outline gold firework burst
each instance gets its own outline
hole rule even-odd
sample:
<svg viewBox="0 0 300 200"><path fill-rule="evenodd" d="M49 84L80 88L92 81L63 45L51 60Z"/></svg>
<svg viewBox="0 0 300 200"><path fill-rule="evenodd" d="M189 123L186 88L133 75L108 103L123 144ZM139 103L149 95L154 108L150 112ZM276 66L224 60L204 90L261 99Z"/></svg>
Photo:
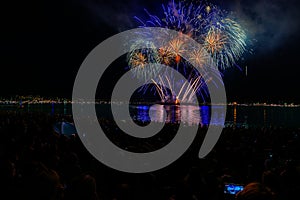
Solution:
<svg viewBox="0 0 300 200"><path fill-rule="evenodd" d="M139 52L136 53L131 56L129 63L131 67L138 67L145 68L143 67L147 64L146 60L147 60L145 55L143 53Z"/></svg>
<svg viewBox="0 0 300 200"><path fill-rule="evenodd" d="M204 46L208 52L213 54L217 52L220 52L223 48L226 43L227 37L225 35L224 36L220 30L215 29L212 27L207 34L205 38L204 45Z"/></svg>

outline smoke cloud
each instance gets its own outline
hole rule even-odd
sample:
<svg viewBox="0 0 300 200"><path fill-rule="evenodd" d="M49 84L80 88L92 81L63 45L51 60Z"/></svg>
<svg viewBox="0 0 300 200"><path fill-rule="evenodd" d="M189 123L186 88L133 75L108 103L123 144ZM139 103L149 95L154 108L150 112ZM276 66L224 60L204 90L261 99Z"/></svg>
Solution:
<svg viewBox="0 0 300 200"><path fill-rule="evenodd" d="M299 19L300 17L298 9L300 6L296 5L300 3L294 0L290 1L276 0L261 0L257 1L245 0L240 0L235 2L235 7L237 12L238 18L240 18L242 24L247 31L254 44L258 49L263 48L263 51L268 52L272 51L285 44L286 41L294 37L297 33L299 29Z"/></svg>

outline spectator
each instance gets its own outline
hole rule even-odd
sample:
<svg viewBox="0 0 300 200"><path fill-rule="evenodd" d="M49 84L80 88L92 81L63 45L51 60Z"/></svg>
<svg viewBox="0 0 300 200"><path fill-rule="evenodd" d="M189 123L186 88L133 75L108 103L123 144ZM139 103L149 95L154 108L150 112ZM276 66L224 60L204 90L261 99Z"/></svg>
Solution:
<svg viewBox="0 0 300 200"><path fill-rule="evenodd" d="M245 186L245 188L236 195L236 199L239 200L272 200L273 198L273 193L261 184L257 182L252 182Z"/></svg>
<svg viewBox="0 0 300 200"><path fill-rule="evenodd" d="M23 173L24 177L22 179L22 187L23 185L22 195L24 199L37 200L58 200L63 199L63 187L61 183L60 182L60 178L56 171L53 170L48 168L43 164L39 162L35 162L27 164Z"/></svg>
<svg viewBox="0 0 300 200"><path fill-rule="evenodd" d="M67 199L70 200L96 200L100 199L98 197L96 185L96 181L94 177L88 174L83 174L78 177L75 178L72 182L67 192Z"/></svg>

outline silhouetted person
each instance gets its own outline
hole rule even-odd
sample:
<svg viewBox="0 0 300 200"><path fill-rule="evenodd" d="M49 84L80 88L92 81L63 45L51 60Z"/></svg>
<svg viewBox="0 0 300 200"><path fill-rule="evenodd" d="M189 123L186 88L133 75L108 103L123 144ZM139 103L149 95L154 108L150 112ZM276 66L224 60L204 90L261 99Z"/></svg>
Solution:
<svg viewBox="0 0 300 200"><path fill-rule="evenodd" d="M273 172L269 170L264 172L263 171L262 180L262 184L266 187L270 189L271 191L276 193L276 195L279 191L280 184L279 180L279 176Z"/></svg>
<svg viewBox="0 0 300 200"><path fill-rule="evenodd" d="M272 200L273 198L271 191L264 187L261 183L254 182L252 183L247 184L244 189L238 193L237 192L236 199L239 200Z"/></svg>
<svg viewBox="0 0 300 200"><path fill-rule="evenodd" d="M16 182L15 184L16 171L14 163L8 160L0 160L0 199L3 199L3 197L9 197L9 199L16 199Z"/></svg>
<svg viewBox="0 0 300 200"><path fill-rule="evenodd" d="M83 174L78 177L75 178L68 189L66 196L68 200L99 200L96 187L96 181L94 177L88 174Z"/></svg>
<svg viewBox="0 0 300 200"><path fill-rule="evenodd" d="M57 173L53 170L46 167L46 166L39 162L35 162L29 164L25 167L23 180L22 185L23 183L23 189L22 196L24 199L37 200L57 200L62 199L62 186L60 183L60 179Z"/></svg>

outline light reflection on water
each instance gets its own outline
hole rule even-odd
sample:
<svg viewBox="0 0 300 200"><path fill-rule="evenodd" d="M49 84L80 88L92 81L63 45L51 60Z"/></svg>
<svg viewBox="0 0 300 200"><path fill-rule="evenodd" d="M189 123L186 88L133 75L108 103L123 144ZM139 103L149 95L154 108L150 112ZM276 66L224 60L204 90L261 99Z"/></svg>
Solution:
<svg viewBox="0 0 300 200"><path fill-rule="evenodd" d="M133 111L132 116L134 120L145 122L149 122L151 117L151 121L158 122L164 122L164 118L166 123L182 123L188 125L198 125L205 126L209 125L210 121L211 111L210 106L200 106L200 107L192 105L160 105L156 104L150 107L150 106L144 105L134 106L130 106ZM213 119L211 119L211 124L216 125L221 125L222 118L224 118L224 114L218 111L218 107L216 107L217 113Z"/></svg>
<svg viewBox="0 0 300 200"><path fill-rule="evenodd" d="M283 127L300 128L300 107L296 107L292 108L288 107L252 106L227 106L226 121L225 126L235 126L239 127L241 126L245 127L249 126L260 127L268 127L272 126ZM145 122L149 121L151 116L151 120L162 123L165 117L167 122L178 123L180 122L187 125L194 125L198 124L203 125L208 125L211 120L211 124L219 124L222 115L218 115L210 120L211 112L210 106L202 106L198 107L193 105L180 105L180 110L178 105L153 105L151 109L150 109L149 105L139 105L137 106L133 105L129 108L132 109L132 119ZM72 114L71 104L34 104L32 105L24 105L24 108L20 109L12 105L0 105L0 110L17 110L21 112L43 112L52 115L57 114L68 115ZM100 104L96 106L97 113L99 112L103 118L112 119L112 115L106 111L110 108L110 104ZM116 120L130 120L121 115L121 119ZM120 106L120 112L123 112L124 107ZM164 112L164 106L167 111L167 113Z"/></svg>
<svg viewBox="0 0 300 200"><path fill-rule="evenodd" d="M179 123L181 122L185 124L191 125L202 124L199 109L199 107L187 105L156 105L158 104L151 106L151 110L149 106L131 106L133 113L134 119L138 121L149 122L150 120L150 115L151 117L151 121L158 122L164 122L164 118L166 121L166 123ZM207 114L209 114L208 111ZM163 111L165 110L166 112Z"/></svg>
<svg viewBox="0 0 300 200"><path fill-rule="evenodd" d="M296 128L300 128L300 107L283 107L261 106L227 106L225 126L244 127L244 128L251 127L275 127ZM222 109L218 109L218 106L214 106L215 113L211 119L211 107L207 106L183 105L158 105L156 104L150 109L149 105L130 106L133 110L132 119L144 122L150 121L150 115L152 121L159 122L163 122L165 117L167 122L178 123L180 122L187 125L195 125L200 124L201 126L206 125L224 125L220 123L224 117L224 113L222 113ZM167 113L164 113L164 108L166 109Z"/></svg>

